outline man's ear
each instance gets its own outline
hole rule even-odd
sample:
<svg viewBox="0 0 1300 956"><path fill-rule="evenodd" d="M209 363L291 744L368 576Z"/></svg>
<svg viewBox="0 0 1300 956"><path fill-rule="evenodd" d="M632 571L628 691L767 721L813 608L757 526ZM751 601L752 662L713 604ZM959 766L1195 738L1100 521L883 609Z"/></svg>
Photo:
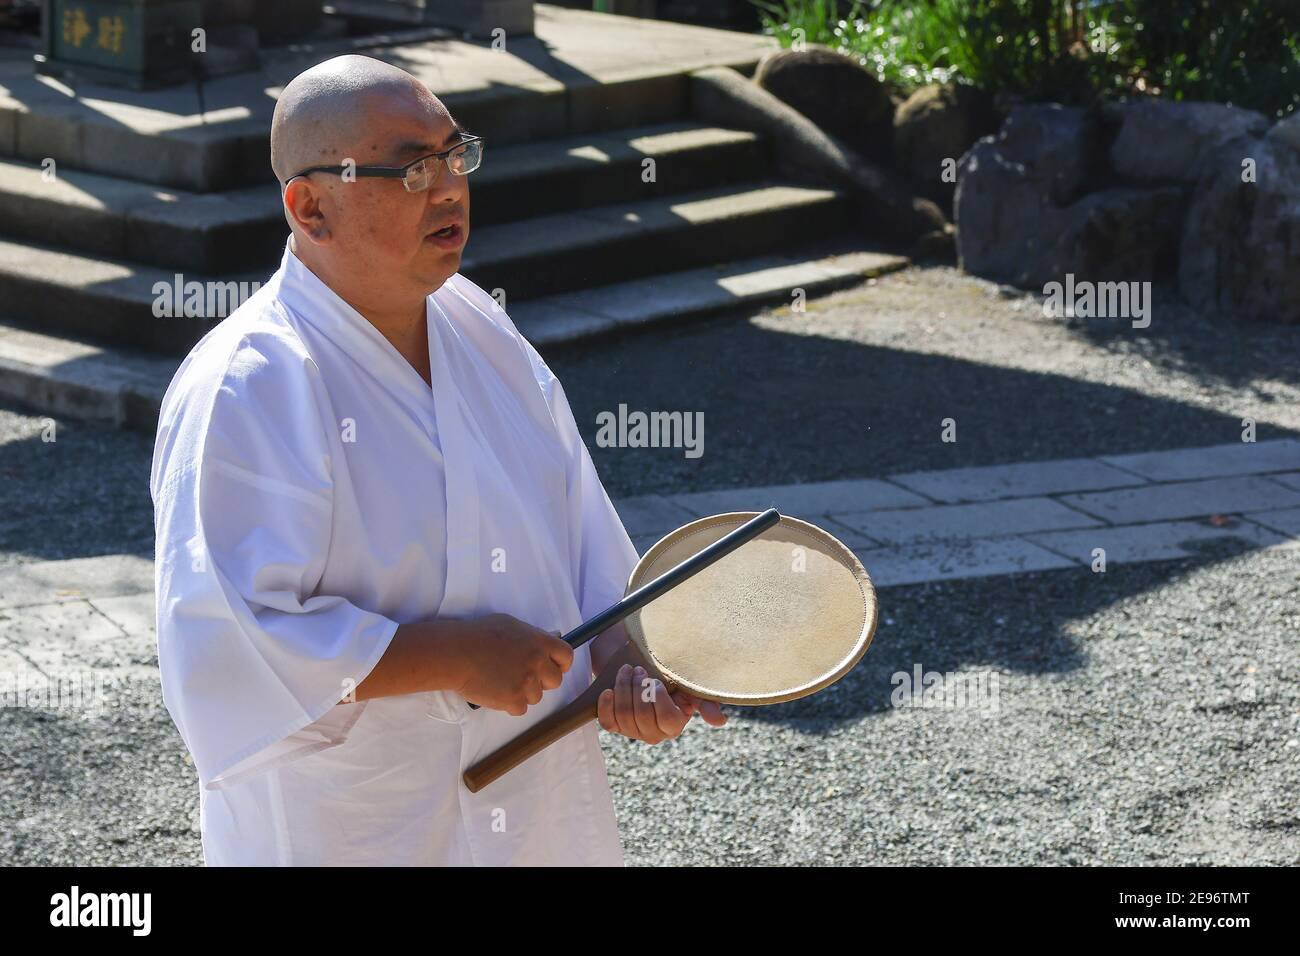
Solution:
<svg viewBox="0 0 1300 956"><path fill-rule="evenodd" d="M309 179L301 177L293 180L285 187L283 200L286 216L292 225L296 225L303 235L318 244L323 244L330 239L330 230L322 203L328 198L322 191L317 189Z"/></svg>

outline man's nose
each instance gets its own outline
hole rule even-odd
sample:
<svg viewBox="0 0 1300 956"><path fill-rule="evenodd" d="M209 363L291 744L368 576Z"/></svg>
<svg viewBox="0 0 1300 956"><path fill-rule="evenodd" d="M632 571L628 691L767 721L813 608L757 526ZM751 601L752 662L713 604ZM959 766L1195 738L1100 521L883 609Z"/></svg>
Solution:
<svg viewBox="0 0 1300 956"><path fill-rule="evenodd" d="M461 201L467 194L468 188L467 177L454 175L445 164L440 162L436 177L427 192L431 203L437 203Z"/></svg>

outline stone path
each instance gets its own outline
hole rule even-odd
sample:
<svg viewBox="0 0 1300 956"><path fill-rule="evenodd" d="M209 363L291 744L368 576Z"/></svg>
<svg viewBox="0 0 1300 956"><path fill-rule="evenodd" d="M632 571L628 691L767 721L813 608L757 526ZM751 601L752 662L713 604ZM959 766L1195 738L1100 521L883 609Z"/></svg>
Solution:
<svg viewBox="0 0 1300 956"><path fill-rule="evenodd" d="M157 679L152 560L136 556L116 555L20 565L0 573L0 696L40 686L65 694L90 695L96 707L108 706L131 685L156 685Z"/></svg>
<svg viewBox="0 0 1300 956"><path fill-rule="evenodd" d="M902 474L888 478L623 498L616 507L642 553L662 534L703 514L773 507L824 526L856 551L879 587L1094 565L1102 548L1108 571L1127 563L1267 548L1295 548L1300 541L1300 440L1289 439L1144 454ZM119 555L25 564L0 571L0 674L38 674L49 678L92 672L114 682L151 679L154 660L152 562L139 556Z"/></svg>
<svg viewBox="0 0 1300 956"><path fill-rule="evenodd" d="M1194 556L1212 548L1247 549L1295 546L1300 534L1300 440L1287 439L1128 455L901 474L884 478L626 498L615 504L641 553L663 534L700 515L771 507L827 528L858 554L878 587L1093 565L1102 549L1106 565Z"/></svg>

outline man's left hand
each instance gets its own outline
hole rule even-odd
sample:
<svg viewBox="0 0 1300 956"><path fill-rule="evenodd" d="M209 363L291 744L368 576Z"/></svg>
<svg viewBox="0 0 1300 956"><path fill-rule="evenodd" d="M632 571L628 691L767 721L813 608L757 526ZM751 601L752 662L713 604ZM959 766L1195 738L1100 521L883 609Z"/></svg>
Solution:
<svg viewBox="0 0 1300 956"><path fill-rule="evenodd" d="M702 700L680 690L670 694L662 681L652 677L640 666L623 665L618 672L613 689L606 689L598 698L598 719L601 726L608 731L653 744L678 737L694 714L699 713L708 724L716 727L727 723L717 702Z"/></svg>

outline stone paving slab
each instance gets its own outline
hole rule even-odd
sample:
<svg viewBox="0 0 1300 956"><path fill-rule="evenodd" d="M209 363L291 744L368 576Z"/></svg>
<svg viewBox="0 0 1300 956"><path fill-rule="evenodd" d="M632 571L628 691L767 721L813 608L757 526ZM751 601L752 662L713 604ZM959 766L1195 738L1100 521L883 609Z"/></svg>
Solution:
<svg viewBox="0 0 1300 956"><path fill-rule="evenodd" d="M128 635L115 623L97 611L88 600L81 599L41 605L0 609L0 631L6 644L21 654L32 668L42 673L79 668L113 667L118 662L137 655L142 641L140 634Z"/></svg>
<svg viewBox="0 0 1300 956"><path fill-rule="evenodd" d="M1300 506L1300 493L1259 475L1147 486L1137 488L1064 496L1061 500L1070 506L1115 524L1129 524Z"/></svg>
<svg viewBox="0 0 1300 956"><path fill-rule="evenodd" d="M874 539L856 529L844 524L826 514L825 516L813 516L812 522L834 536L851 550L869 549L883 546L883 542Z"/></svg>
<svg viewBox="0 0 1300 956"><path fill-rule="evenodd" d="M144 699L161 708L161 695L156 692L158 678L156 646L152 624L153 597L149 594L107 599L112 602L133 602L132 610L115 621L85 599L50 604L0 609L0 688L10 702L15 694L30 704L34 694L44 707L100 710L115 705L119 697L143 685L151 689Z"/></svg>
<svg viewBox="0 0 1300 956"><path fill-rule="evenodd" d="M754 510L771 505L820 524L858 553L882 562L881 581L902 582L1038 570L1075 563L1091 565L1093 547L1105 547L1110 558L1127 561L1185 558L1236 541L1247 547L1271 547L1288 544L1300 520L1300 472L1159 484L1090 458L893 476L883 481L845 481L750 489L729 489L668 497L680 510L655 527L652 511L632 535L640 553L679 523L680 511L695 516L729 510ZM1126 487L1049 498L1039 495L940 505L918 504L922 492L938 499L958 495L1015 493L1030 488L1052 488L1057 482L1122 482ZM845 500L860 501L865 491L878 496L871 512L835 511ZM899 501L887 488L911 484L912 501ZM1279 460L1277 450L1253 458L1257 466L1270 467ZM1237 515L1220 524L1186 519L1212 515ZM1054 566L1042 555L1046 549L1067 563ZM1185 460L1200 460L1193 453L1206 449L1188 449Z"/></svg>
<svg viewBox="0 0 1300 956"><path fill-rule="evenodd" d="M874 539L890 545L901 545L925 541L954 540L995 537L1039 531L1096 526L1101 522L1049 498L1036 497L980 503L936 506L874 513L865 515L834 513L830 516Z"/></svg>
<svg viewBox="0 0 1300 956"><path fill-rule="evenodd" d="M1300 538L1300 507L1252 513L1247 514L1249 520L1291 537Z"/></svg>
<svg viewBox="0 0 1300 956"><path fill-rule="evenodd" d="M154 635L156 627L155 598L151 587L149 592L91 599L90 603L96 610L127 633Z"/></svg>
<svg viewBox="0 0 1300 956"><path fill-rule="evenodd" d="M951 503L984 501L997 499L1100 490L1144 483L1144 479L1095 459L1072 459L1066 460L917 472L891 476L890 480L940 502Z"/></svg>
<svg viewBox="0 0 1300 956"><path fill-rule="evenodd" d="M1181 481L1266 473L1300 468L1300 439L1282 439L1262 442L1240 442L1216 446L1116 456L1103 456L1100 461L1156 481Z"/></svg>
<svg viewBox="0 0 1300 956"><path fill-rule="evenodd" d="M826 516L817 516L813 522L837 539L852 551L881 547L880 543L853 529L845 526ZM674 525L665 525L654 531L645 531L638 533L628 532L639 555L643 555L663 536L686 521ZM699 516L694 514L689 520Z"/></svg>
<svg viewBox="0 0 1300 956"><path fill-rule="evenodd" d="M1231 519L1227 525L1217 526L1204 522L1178 521L1027 535L1028 540L1061 555L1091 566L1095 558L1094 549L1104 549L1106 563L1162 560L1194 556L1205 553L1208 547L1237 544L1242 551L1293 543L1283 535L1274 533L1243 519Z"/></svg>
<svg viewBox="0 0 1300 956"><path fill-rule="evenodd" d="M793 516L809 518L837 536L857 553L880 586L1091 565L1093 548L1103 547L1111 561L1149 561L1230 552L1235 548L1300 547L1300 486L1300 472L1278 475L1220 478L1065 495L1059 499L1038 496L956 504L931 504L917 492L888 481L869 479L721 490L669 496L644 494L615 502L640 554L667 532L698 516L733 510L757 510L774 505ZM132 645L137 656L153 654L153 567L148 558L120 555L26 564L0 570L0 670L20 664L23 641L35 631L68 634L84 629L111 643L124 634L148 639ZM1224 515L1213 522L1186 519ZM926 487L942 494L940 483ZM859 510L837 511L846 504Z"/></svg>
<svg viewBox="0 0 1300 956"><path fill-rule="evenodd" d="M730 489L673 495L668 499L697 517L731 511L760 511L772 506L794 517L814 517L841 512L873 512L877 510L923 506L931 503L926 498L885 481L870 479L860 479L817 483Z"/></svg>
<svg viewBox="0 0 1300 956"><path fill-rule="evenodd" d="M153 563L150 559L133 555L113 555L17 565L0 571L0 609L149 593L154 590Z"/></svg>
<svg viewBox="0 0 1300 956"><path fill-rule="evenodd" d="M1300 491L1300 471L1282 474L1276 474L1270 475L1271 480L1277 482L1290 489Z"/></svg>
<svg viewBox="0 0 1300 956"><path fill-rule="evenodd" d="M898 548L866 549L855 551L877 587L884 587L953 579L1034 572L1079 566L1074 561L1018 537L927 544L916 544Z"/></svg>
<svg viewBox="0 0 1300 956"><path fill-rule="evenodd" d="M613 503L628 533L632 538L672 529L698 517L665 497L658 495L645 495L617 500Z"/></svg>

